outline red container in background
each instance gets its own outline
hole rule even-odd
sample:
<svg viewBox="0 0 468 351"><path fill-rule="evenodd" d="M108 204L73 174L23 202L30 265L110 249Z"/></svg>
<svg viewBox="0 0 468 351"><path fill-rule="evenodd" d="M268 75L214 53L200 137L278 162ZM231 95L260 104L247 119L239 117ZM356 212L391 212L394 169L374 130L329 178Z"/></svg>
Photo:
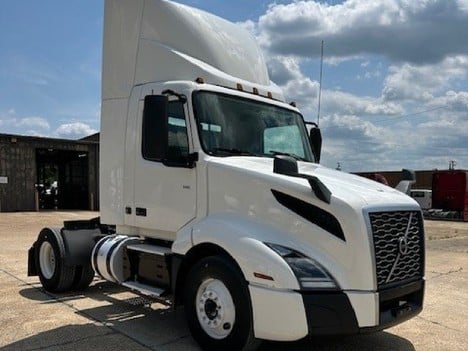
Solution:
<svg viewBox="0 0 468 351"><path fill-rule="evenodd" d="M442 209L446 211L455 211L459 212L460 218L468 222L468 171L464 170L450 170L446 171L438 171L433 174L432 183L432 207L436 209Z"/></svg>

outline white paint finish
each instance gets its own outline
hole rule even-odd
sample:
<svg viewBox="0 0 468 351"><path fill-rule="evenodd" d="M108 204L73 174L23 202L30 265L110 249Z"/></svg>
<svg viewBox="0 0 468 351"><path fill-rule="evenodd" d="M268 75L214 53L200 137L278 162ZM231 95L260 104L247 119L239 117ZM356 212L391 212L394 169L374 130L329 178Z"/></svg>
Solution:
<svg viewBox="0 0 468 351"><path fill-rule="evenodd" d="M201 75L206 81L218 85L227 86L235 88L238 82L248 86L251 92L254 85L266 94L267 90L272 92L275 98L284 99L281 90L270 81L262 52L249 32L240 26L203 11L165 0L106 0L103 61L103 99L128 97L133 86L156 81L185 80L192 81Z"/></svg>
<svg viewBox="0 0 468 351"><path fill-rule="evenodd" d="M249 218L234 214L226 214L213 214L193 226L193 236L192 234L193 245L208 243L218 245L228 252L236 261L239 265L247 281L264 286L282 289L300 289L299 285L292 270L282 258L262 242L284 242L287 234L281 232L268 224L259 222ZM273 277L273 281L258 278L254 276L255 272L267 275Z"/></svg>
<svg viewBox="0 0 468 351"><path fill-rule="evenodd" d="M377 326L379 323L379 301L378 294L373 292L345 292L348 297L354 310L360 328Z"/></svg>
<svg viewBox="0 0 468 351"><path fill-rule="evenodd" d="M236 213L237 217L268 224L268 228L274 228L275 235L270 234L271 230L259 231L252 231L246 230L251 236L261 241L267 240L271 242L295 249L314 259L327 269L338 282L341 288L362 289L372 289L374 280L369 266L372 262L366 227L360 225L362 220L362 213L357 214L346 203L334 198L330 206L316 199L305 180L303 185L293 178L272 174L272 161L258 159L258 164L252 159L238 167L226 167L213 164L209 165L209 213L225 212ZM343 226L348 241L344 242L287 209L277 202L270 189L278 190L325 209L337 216ZM343 218L356 218L352 222Z"/></svg>
<svg viewBox="0 0 468 351"><path fill-rule="evenodd" d="M196 197L197 191L196 187L197 169L192 169L180 167L169 167L160 162L145 160L141 154L142 136L140 131L142 130L144 97L152 93L158 94L163 89L172 88L172 85L148 85L142 89L136 121L136 128L137 132L134 158L135 162L133 179L134 193L134 207L146 209L146 216L135 216L135 227L163 232L172 233L174 237L165 239L174 240L176 232L193 219L196 215ZM158 234L153 236L147 231L147 236L159 238ZM186 115L186 125L190 124Z"/></svg>
<svg viewBox="0 0 468 351"><path fill-rule="evenodd" d="M115 100L106 100L102 102L100 143L100 210L102 223L120 225L124 225L124 177L125 165L124 160L125 150L126 128L127 106L128 99L117 99Z"/></svg>
<svg viewBox="0 0 468 351"><path fill-rule="evenodd" d="M303 301L300 294L292 291L279 291L250 285L249 288L252 304L254 324L254 333L257 338L268 340L283 341L291 341L298 340L304 337L308 334L308 329L306 316Z"/></svg>
<svg viewBox="0 0 468 351"><path fill-rule="evenodd" d="M129 101L126 128L124 165L123 196L124 206L131 208L131 213L126 213L124 210L124 223L129 226L135 226L134 182L136 162L135 154L137 149L141 150L141 146L137 145L137 137L141 132L137 125L137 117L143 113L143 106L139 102L141 94L141 87L135 87L132 91Z"/></svg>
<svg viewBox="0 0 468 351"><path fill-rule="evenodd" d="M241 218L248 218L261 223L266 223L280 234L275 237L276 243L293 248L314 259L327 269L336 280L342 289L357 290L375 290L376 286L372 250L367 223L363 215L363 207L375 210L387 210L392 208L409 209L419 209L412 199L394 190L364 179L339 172L334 172L317 165L300 163L300 171L317 176L332 192L331 204L327 204L316 198L306 180L279 175L272 172L273 160L268 158L244 157L231 157L227 158L210 158L208 167L209 191L209 215L224 212L235 214ZM271 188L280 191L324 209L334 215L342 225L346 238L345 242L290 211L277 202L271 192ZM262 232L252 231L252 236L261 241L263 240Z"/></svg>
<svg viewBox="0 0 468 351"><path fill-rule="evenodd" d="M127 250L132 250L134 251L147 253L159 256L164 256L164 255L172 253L171 249L167 248L168 247L157 246L153 244L132 244L134 245L129 245L127 246Z"/></svg>
<svg viewBox="0 0 468 351"><path fill-rule="evenodd" d="M103 100L129 97L131 91L134 85L134 76L141 25L141 17L145 0L105 0L104 23L103 50L102 89L102 98Z"/></svg>
<svg viewBox="0 0 468 351"><path fill-rule="evenodd" d="M177 51L198 59L221 71L233 76L262 85L266 85L270 82L262 52L249 32L240 26L203 11L173 2L157 0L145 1L141 37L143 38L161 43Z"/></svg>
<svg viewBox="0 0 468 351"><path fill-rule="evenodd" d="M179 230L176 235L176 239L173 243L172 247L171 248L173 252L177 254L184 255L193 247L192 234L192 226L186 226Z"/></svg>
<svg viewBox="0 0 468 351"><path fill-rule="evenodd" d="M423 209L431 209L432 207L432 190L426 189L414 189L410 191L410 196L418 203L422 210Z"/></svg>
<svg viewBox="0 0 468 351"><path fill-rule="evenodd" d="M8 184L8 177L4 176L0 176L0 184Z"/></svg>

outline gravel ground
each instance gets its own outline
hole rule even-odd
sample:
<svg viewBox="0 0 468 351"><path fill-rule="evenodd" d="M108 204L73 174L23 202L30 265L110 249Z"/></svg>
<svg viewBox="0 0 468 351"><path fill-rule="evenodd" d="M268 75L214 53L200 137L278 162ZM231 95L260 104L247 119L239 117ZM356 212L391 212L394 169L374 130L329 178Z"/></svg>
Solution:
<svg viewBox="0 0 468 351"><path fill-rule="evenodd" d="M37 277L27 277L27 251L43 226L60 226L63 220L92 218L99 215L95 212L70 212L56 211L35 213L0 213L0 350L77 350L199 350L188 332L182 310L172 311L158 304L103 281L96 279L88 290L80 294L63 294L57 295L46 293L41 287ZM468 329L468 223L426 221L426 274L427 282L424 311L417 317L401 325L376 334L338 339L310 340L293 343L264 343L259 350L399 350L404 351L421 350L466 350Z"/></svg>

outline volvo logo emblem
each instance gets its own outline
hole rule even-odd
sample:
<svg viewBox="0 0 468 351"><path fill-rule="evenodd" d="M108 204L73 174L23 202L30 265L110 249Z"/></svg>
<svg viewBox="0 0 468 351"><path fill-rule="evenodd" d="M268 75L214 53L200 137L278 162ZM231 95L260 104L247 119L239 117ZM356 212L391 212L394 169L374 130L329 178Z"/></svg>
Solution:
<svg viewBox="0 0 468 351"><path fill-rule="evenodd" d="M398 241L399 245L398 246L400 255L403 256L407 254L408 252L408 244L406 236L401 236Z"/></svg>

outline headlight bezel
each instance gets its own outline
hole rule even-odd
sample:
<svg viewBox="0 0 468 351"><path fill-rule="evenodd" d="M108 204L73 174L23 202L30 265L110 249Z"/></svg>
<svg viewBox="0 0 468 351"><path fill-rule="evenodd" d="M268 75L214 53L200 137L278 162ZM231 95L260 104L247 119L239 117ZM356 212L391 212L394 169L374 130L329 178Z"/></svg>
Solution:
<svg viewBox="0 0 468 351"><path fill-rule="evenodd" d="M266 242L264 244L280 256L288 265L294 273L299 285L303 291L336 291L340 289L338 284L331 274L319 263L315 260L305 255L298 251L282 245Z"/></svg>

